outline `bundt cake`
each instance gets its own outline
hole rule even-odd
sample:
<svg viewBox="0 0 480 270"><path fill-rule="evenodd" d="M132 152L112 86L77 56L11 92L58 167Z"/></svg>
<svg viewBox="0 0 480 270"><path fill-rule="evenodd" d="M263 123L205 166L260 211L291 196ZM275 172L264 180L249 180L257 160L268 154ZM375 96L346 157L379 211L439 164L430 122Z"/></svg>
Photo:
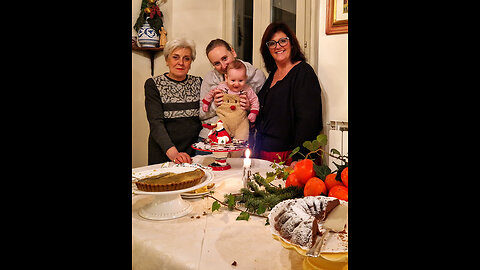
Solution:
<svg viewBox="0 0 480 270"><path fill-rule="evenodd" d="M314 245L317 237L322 235L325 231L322 225L331 211L340 204L339 199L331 197L319 196L308 196L303 198L287 200L277 205L271 212L276 214L273 216L269 216L269 223L274 226L275 229L281 237L292 243L308 249Z"/></svg>

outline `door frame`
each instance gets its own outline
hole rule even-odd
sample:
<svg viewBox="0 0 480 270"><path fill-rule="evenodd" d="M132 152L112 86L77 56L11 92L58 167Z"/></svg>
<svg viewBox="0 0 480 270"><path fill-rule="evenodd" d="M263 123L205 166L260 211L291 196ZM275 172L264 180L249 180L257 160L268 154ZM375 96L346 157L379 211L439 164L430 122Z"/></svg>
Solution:
<svg viewBox="0 0 480 270"><path fill-rule="evenodd" d="M297 38L304 51L307 61L317 73L318 59L318 43L319 21L318 14L319 4L319 0L297 0L296 9L296 28ZM261 69L264 73L268 75L263 63L263 59L260 53L260 43L265 29L270 24L271 16L271 0L255 0L253 3L253 46L252 65ZM234 0L223 0L224 9L223 18L224 25L223 30L223 39L233 45L233 39L234 27L233 23L234 19Z"/></svg>

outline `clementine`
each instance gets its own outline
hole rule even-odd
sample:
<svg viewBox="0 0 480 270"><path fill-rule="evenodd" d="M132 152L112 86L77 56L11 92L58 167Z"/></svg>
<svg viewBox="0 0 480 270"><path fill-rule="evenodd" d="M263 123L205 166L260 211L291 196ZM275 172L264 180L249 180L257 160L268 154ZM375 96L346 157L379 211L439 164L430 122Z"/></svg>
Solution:
<svg viewBox="0 0 480 270"><path fill-rule="evenodd" d="M339 186L336 186L332 187L328 194L329 197L334 197L343 200L348 201L348 189L347 187L338 185Z"/></svg>
<svg viewBox="0 0 480 270"><path fill-rule="evenodd" d="M294 173L291 173L287 178L285 185L285 187L294 186L302 187L304 186L300 184L297 177Z"/></svg>
<svg viewBox="0 0 480 270"><path fill-rule="evenodd" d="M337 174L330 174L326 176L325 180L325 184L327 188L327 190L331 190L331 188L335 186L340 185L344 186L344 185L341 181L337 180L336 179Z"/></svg>
<svg viewBox="0 0 480 270"><path fill-rule="evenodd" d="M304 159L300 161L299 161L295 164L294 171L296 175L299 182L303 185L305 185L309 179L315 176L316 174L313 167L313 161L309 159Z"/></svg>
<svg viewBox="0 0 480 270"><path fill-rule="evenodd" d="M341 178L343 183L347 188L348 186L348 167L344 168L341 174Z"/></svg>
<svg viewBox="0 0 480 270"><path fill-rule="evenodd" d="M327 194L327 190L324 182L320 179L316 177L311 177L307 182L305 185L304 190L304 196L318 196L322 194L326 195Z"/></svg>

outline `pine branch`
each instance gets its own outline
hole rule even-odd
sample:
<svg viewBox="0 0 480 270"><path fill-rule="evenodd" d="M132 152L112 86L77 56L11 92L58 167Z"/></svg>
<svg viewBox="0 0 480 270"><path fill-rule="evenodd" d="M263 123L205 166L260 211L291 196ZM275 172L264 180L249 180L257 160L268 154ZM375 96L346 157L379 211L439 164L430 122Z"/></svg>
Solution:
<svg viewBox="0 0 480 270"><path fill-rule="evenodd" d="M217 199L211 195L208 194L203 197L208 197L213 199L218 202L222 205L228 207L229 207L229 205ZM256 217L268 218L267 216L259 215L255 213L249 212L247 212L251 215L258 216ZM244 212L246 212L234 206L233 209L239 211Z"/></svg>

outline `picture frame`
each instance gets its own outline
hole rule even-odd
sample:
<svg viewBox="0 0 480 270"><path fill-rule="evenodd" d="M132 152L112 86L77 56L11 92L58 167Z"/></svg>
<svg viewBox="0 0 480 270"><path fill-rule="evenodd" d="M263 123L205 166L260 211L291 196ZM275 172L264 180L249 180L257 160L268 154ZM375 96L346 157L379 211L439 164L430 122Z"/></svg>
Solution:
<svg viewBox="0 0 480 270"><path fill-rule="evenodd" d="M343 34L348 33L348 0L327 0L326 5L326 35L339 34Z"/></svg>

